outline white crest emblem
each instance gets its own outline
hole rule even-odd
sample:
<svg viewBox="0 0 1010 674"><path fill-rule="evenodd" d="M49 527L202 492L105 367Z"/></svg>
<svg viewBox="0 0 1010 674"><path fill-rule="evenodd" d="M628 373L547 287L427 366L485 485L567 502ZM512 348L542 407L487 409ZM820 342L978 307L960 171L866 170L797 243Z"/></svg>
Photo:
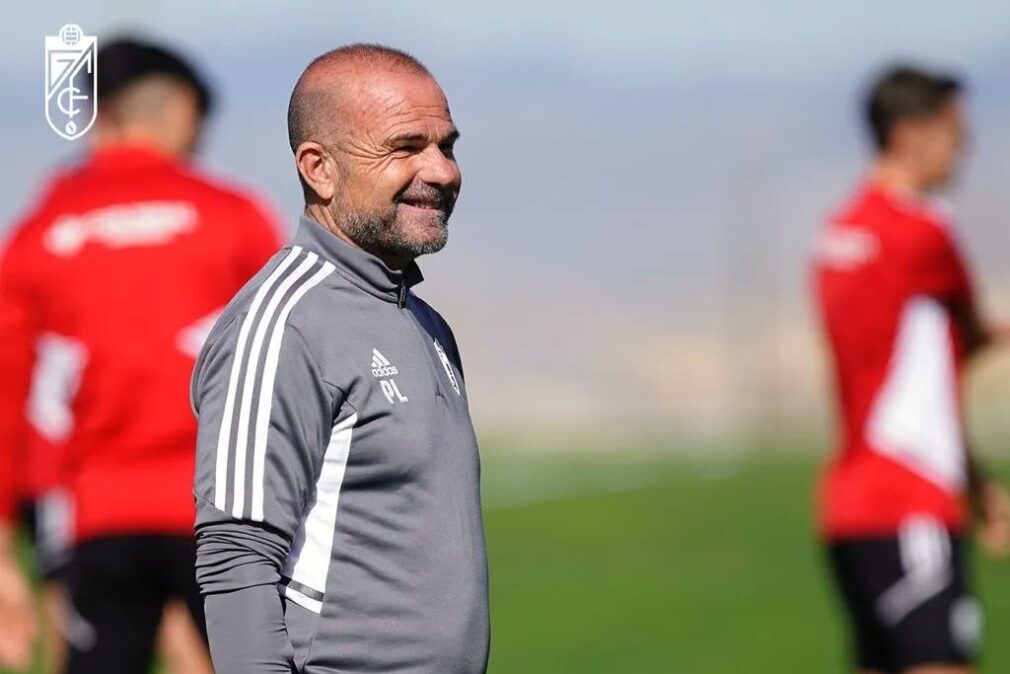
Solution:
<svg viewBox="0 0 1010 674"><path fill-rule="evenodd" d="M458 381L454 372L450 361L444 349L438 340L434 339L434 344L440 360L448 377L450 383L455 392L459 395L461 394Z"/></svg>
<svg viewBox="0 0 1010 674"><path fill-rule="evenodd" d="M94 123L97 113L96 97L97 85L97 37L85 35L80 27L69 23L61 28L57 36L45 36L45 114L50 127L59 135L68 140L74 140L84 135Z"/></svg>

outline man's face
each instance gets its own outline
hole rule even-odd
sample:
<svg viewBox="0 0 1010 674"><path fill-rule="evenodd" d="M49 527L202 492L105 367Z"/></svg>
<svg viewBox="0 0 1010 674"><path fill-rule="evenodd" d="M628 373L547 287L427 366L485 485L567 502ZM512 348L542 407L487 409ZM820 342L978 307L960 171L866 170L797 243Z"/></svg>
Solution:
<svg viewBox="0 0 1010 674"><path fill-rule="evenodd" d="M952 99L935 115L930 118L913 122L912 137L909 143L924 189L938 189L948 184L955 178L965 143L966 131L962 106L958 100Z"/></svg>
<svg viewBox="0 0 1010 674"><path fill-rule="evenodd" d="M343 95L344 115L350 122L349 128L341 132L331 147L337 166L338 183L330 209L336 223L358 245L387 259L406 261L441 249L447 242L449 219L461 187L461 174L453 150L458 133L454 126L443 91L432 78L417 74L386 71L367 76Z"/></svg>

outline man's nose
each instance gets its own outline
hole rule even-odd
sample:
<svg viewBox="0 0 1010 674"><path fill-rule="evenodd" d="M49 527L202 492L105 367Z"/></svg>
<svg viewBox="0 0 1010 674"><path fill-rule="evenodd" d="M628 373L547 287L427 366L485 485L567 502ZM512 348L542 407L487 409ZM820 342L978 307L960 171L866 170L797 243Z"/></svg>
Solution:
<svg viewBox="0 0 1010 674"><path fill-rule="evenodd" d="M418 176L421 180L428 184L459 187L461 181L461 173L457 163L453 158L447 157L439 147L433 145L424 152L422 168Z"/></svg>

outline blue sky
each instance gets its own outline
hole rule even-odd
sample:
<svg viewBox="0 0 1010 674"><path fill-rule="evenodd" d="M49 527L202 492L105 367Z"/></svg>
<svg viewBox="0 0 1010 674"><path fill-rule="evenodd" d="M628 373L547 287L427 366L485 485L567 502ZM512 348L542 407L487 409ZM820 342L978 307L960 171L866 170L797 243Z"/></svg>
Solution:
<svg viewBox="0 0 1010 674"><path fill-rule="evenodd" d="M286 140L283 113L293 80L320 51L351 41L378 41L410 50L432 67L448 94L462 136L458 154L465 176L449 249L425 263L425 295L456 323L478 395L476 405L489 424L511 425L515 419L578 424L596 423L602 415L659 424L687 422L682 401L691 396L668 382L678 379L676 357L716 363L734 356L736 322L757 302L763 309L748 329L774 333L803 319L805 254L818 222L858 177L865 155L854 102L861 82L881 64L900 57L954 69L969 77L977 144L957 202L965 221L965 240L995 285L1010 277L1000 252L1010 245L1003 216L1010 209L1010 2L22 2L5 8L0 63L0 135L7 160L0 165L0 222L9 223L23 209L44 174L80 150L54 135L42 116L42 36L77 22L100 39L132 30L164 39L184 49L209 74L223 102L211 125L204 160L215 172L258 189L292 222L300 205ZM681 344L688 355L672 357L675 365L655 368L648 354L665 344Z"/></svg>

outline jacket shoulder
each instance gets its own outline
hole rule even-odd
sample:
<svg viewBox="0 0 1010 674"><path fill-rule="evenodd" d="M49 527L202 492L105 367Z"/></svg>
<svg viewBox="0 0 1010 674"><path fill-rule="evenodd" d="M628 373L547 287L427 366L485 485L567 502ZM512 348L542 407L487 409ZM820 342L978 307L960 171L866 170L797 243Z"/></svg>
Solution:
<svg viewBox="0 0 1010 674"><path fill-rule="evenodd" d="M228 303L215 323L204 345L195 370L199 371L200 367L208 352L228 347L226 343L234 341L235 334L230 341L227 337L233 326L240 323L239 319L247 315L251 309L257 295L278 271L284 260L291 252L291 248L287 247L280 250L272 256L262 268L250 279L243 286Z"/></svg>
<svg viewBox="0 0 1010 674"><path fill-rule="evenodd" d="M443 331L451 334L451 329L445 318L433 307L423 299L415 294L411 293L410 297L419 311L437 325Z"/></svg>
<svg viewBox="0 0 1010 674"><path fill-rule="evenodd" d="M255 312L254 321L259 322L266 320L272 325L282 320L286 326L295 328L311 341L312 335L319 332L314 326L319 315L330 313L329 299L323 299L326 294L311 291L318 286L340 284L339 276L333 272L333 266L301 247L289 245L276 252L268 261L238 292L227 305L211 332L207 342L209 347L233 326L240 323L251 312Z"/></svg>

